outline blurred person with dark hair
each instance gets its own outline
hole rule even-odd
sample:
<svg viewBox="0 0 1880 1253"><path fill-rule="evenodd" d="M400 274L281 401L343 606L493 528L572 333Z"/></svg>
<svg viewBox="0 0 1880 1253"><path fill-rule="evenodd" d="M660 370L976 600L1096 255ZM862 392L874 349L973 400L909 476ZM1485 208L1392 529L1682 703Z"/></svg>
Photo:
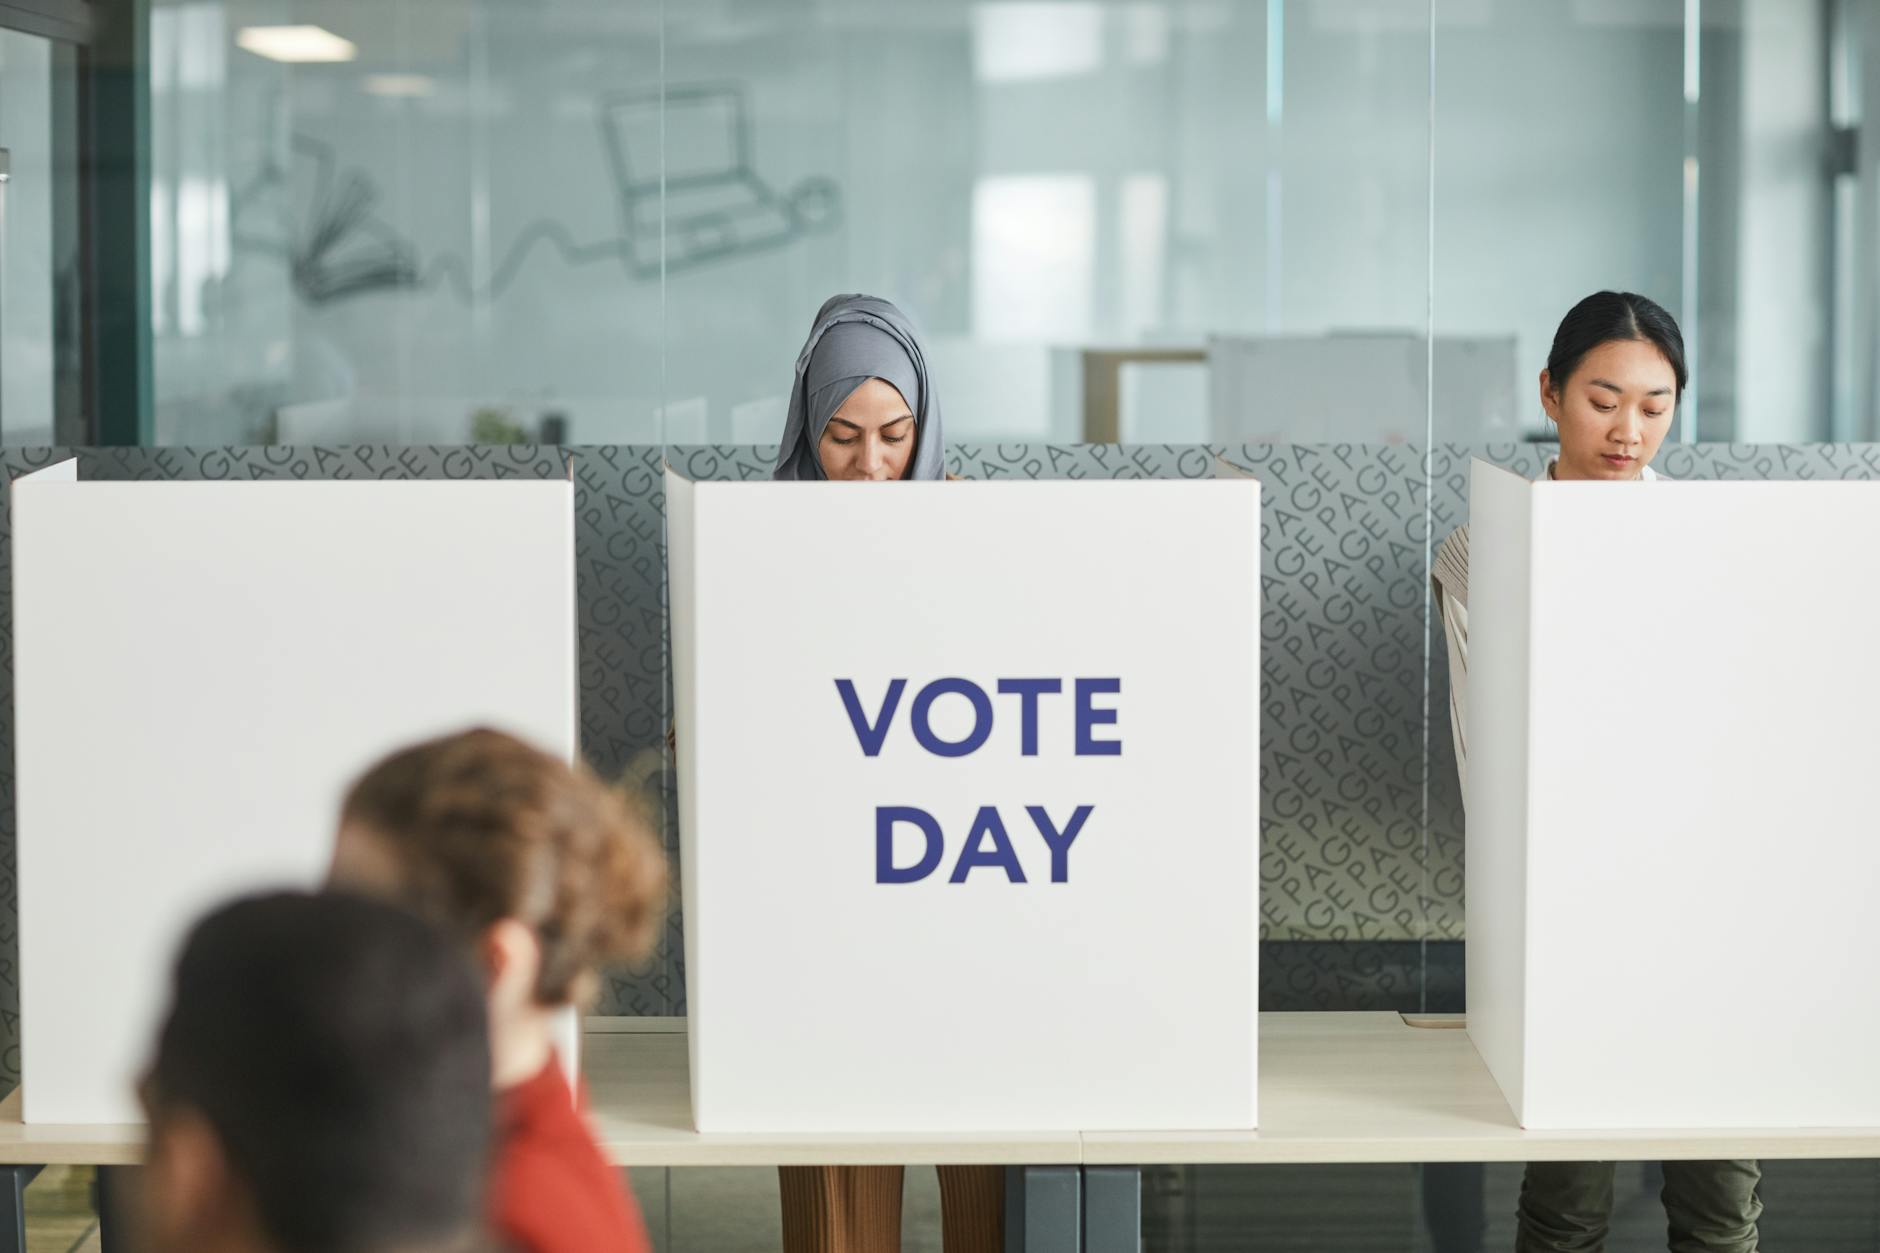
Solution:
<svg viewBox="0 0 1880 1253"><path fill-rule="evenodd" d="M171 1003L141 1092L149 1121L149 1147L138 1196L142 1245L152 1253L441 1253L482 1248L483 1195L491 1125L490 1058L482 988L472 965L440 932L404 910L352 896L285 893L243 899L213 911L193 928L176 963Z"/></svg>

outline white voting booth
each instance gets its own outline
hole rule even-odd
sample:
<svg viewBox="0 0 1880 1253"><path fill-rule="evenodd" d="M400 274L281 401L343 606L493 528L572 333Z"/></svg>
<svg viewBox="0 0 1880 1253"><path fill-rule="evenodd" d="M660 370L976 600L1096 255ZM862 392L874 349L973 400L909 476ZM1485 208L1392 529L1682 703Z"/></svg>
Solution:
<svg viewBox="0 0 1880 1253"><path fill-rule="evenodd" d="M573 487L569 481L79 482L69 461L14 484L13 535L24 1120L34 1123L135 1122L132 1080L146 1060L178 941L202 910L241 890L319 883L329 858L339 797L348 781L381 754L412 740L486 723L571 756L576 752Z"/></svg>
<svg viewBox="0 0 1880 1253"><path fill-rule="evenodd" d="M1258 828L1258 483L1250 482L693 483L669 471L667 486L693 1107L699 1129L712 1132L1251 1128L1256 1122Z"/></svg>
<svg viewBox="0 0 1880 1253"><path fill-rule="evenodd" d="M1534 1130L1879 1126L1880 952L1880 821L1873 785L1880 763L1880 568L1880 482L1535 483L1477 461L1472 471L1467 875L1468 1031L1523 1125Z"/></svg>

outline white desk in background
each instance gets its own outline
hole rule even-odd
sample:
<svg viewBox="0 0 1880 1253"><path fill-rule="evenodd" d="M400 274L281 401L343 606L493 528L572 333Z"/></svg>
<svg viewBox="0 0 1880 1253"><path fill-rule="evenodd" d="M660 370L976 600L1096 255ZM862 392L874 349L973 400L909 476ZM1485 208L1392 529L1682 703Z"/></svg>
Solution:
<svg viewBox="0 0 1880 1253"><path fill-rule="evenodd" d="M1266 1013L1261 1016L1261 1130L1247 1133L1109 1133L1092 1129L1032 1133L706 1135L692 1129L685 1034L681 1020L592 1020L585 1041L585 1066L598 1136L612 1160L624 1167L771 1166L783 1164L996 1164L1012 1167L1008 1220L1023 1229L1008 1253L1118 1253L1139 1248L1141 1165L1170 1163L1305 1164L1457 1161L1880 1158L1880 1128L1524 1132L1462 1030L1410 1025L1397 1013ZM21 1124L17 1092L0 1104L0 1168L14 1175L17 1187L0 1189L0 1216L32 1170L46 1164L134 1165L141 1157L142 1129L136 1126L64 1127ZM16 1221L0 1221L0 1253L23 1248Z"/></svg>

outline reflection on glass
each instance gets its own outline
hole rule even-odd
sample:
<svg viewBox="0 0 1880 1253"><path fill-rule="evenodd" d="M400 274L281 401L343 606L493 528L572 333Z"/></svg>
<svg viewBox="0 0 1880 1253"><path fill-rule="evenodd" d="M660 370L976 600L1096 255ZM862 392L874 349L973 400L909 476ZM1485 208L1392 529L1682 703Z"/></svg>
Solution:
<svg viewBox="0 0 1880 1253"><path fill-rule="evenodd" d="M1224 335L1317 337L1355 329L1421 336L1427 321L1428 19L1390 6L1109 2L1020 3L939 1L814 16L788 5L734 23L710 11L670 13L667 32L669 82L743 81L756 104L759 160L830 177L842 190L842 221L830 232L746 265L672 279L668 291L668 383L672 402L700 402L711 438L729 437L734 412L764 399L792 349L800 311L829 289L876 291L920 318L954 382L948 413L960 440L1323 438L1310 397L1274 393L1222 420L1208 408L1211 339ZM1144 405L1134 370L1193 360L1193 367ZM751 305L750 316L725 316L732 304Z"/></svg>
<svg viewBox="0 0 1880 1253"><path fill-rule="evenodd" d="M976 185L973 200L973 334L976 339L999 341L1081 340L1089 335L1094 284L1096 219L1095 188L1089 176L1036 174L983 178Z"/></svg>
<svg viewBox="0 0 1880 1253"><path fill-rule="evenodd" d="M1186 393L1130 427L1150 439L1203 430L1216 440L1365 438L1310 388L1241 392L1231 344L1295 345L1365 385L1375 338L1445 336L1470 347L1421 383L1440 438L1528 438L1542 433L1531 393L1554 312L1599 286L1638 290L1666 304L1691 329L1697 377L1682 436L1745 439L1862 438L1875 432L1880 266L1874 141L1858 127L1880 16L1857 0L1810 6L1759 0L1688 17L1685 0L1464 0L1435 9L1319 0L940 0L888 5L659 6L650 0L552 0L526 9L486 0L441 9L412 0L334 8L318 27L288 27L265 0L153 0L149 41L153 121L152 257L160 432L164 439L381 438L657 438L667 421L689 437L734 441L764 432L805 309L836 288L879 292L915 312L964 388L959 437L1077 439L1118 433L1083 390L1084 354L1142 348L1203 352L1210 385L1204 411ZM1377 438L1414 432L1418 407L1389 389ZM1511 343L1512 366L1489 386L1480 373ZM30 92L32 69L20 62L9 92ZM1452 394L1446 375L1479 372Z"/></svg>
<svg viewBox="0 0 1880 1253"><path fill-rule="evenodd" d="M0 149L6 152L5 180L0 182L0 439L9 444L51 443L56 405L55 334L55 231L54 50L47 40L0 28Z"/></svg>
<svg viewBox="0 0 1880 1253"><path fill-rule="evenodd" d="M662 207L657 4L561 3L524 8L485 0L446 8L409 0L322 9L322 27L285 37L278 6L256 0L154 0L151 15L153 330L159 442L477 442L654 440L658 437ZM736 129L713 150L675 114L675 130L701 165L724 171Z"/></svg>
<svg viewBox="0 0 1880 1253"><path fill-rule="evenodd" d="M1687 328L1695 383L1680 416L1681 441L1788 442L1876 438L1875 312L1880 298L1880 256L1875 255L1875 144L1857 125L1880 38L1876 7L1858 0L1801 6L1762 0L1703 8L1680 0L1564 5L1478 1L1436 9L1433 318L1437 334L1515 338L1516 409L1507 419L1526 439L1543 437L1535 381L1556 310L1600 287L1641 292L1669 308ZM1444 401L1441 365L1433 382L1437 439L1466 442L1475 437ZM1585 91L1585 66L1599 64L1600 91ZM1546 57L1510 56L1520 46L1547 48Z"/></svg>
<svg viewBox="0 0 1880 1253"><path fill-rule="evenodd" d="M442 9L413 0L331 9L318 27L288 29L264 0L153 0L150 35L153 118L152 253L158 432L162 442L509 439L764 439L805 310L833 289L876 291L915 312L959 385L959 438L1115 438L1119 423L1083 394L1086 354L1130 349L1207 355L1211 337L1423 332L1427 309L1428 19L1393 6L1145 0L942 0L883 6L660 6L648 0L557 0L524 9L487 0ZM1255 419L1221 422L1189 386L1129 423L1143 438L1315 436L1307 397L1266 396Z"/></svg>

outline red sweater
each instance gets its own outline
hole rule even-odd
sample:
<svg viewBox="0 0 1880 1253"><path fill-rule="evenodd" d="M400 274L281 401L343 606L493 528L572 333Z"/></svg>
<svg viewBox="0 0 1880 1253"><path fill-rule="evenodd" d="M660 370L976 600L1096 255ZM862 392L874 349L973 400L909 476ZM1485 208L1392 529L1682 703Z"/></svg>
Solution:
<svg viewBox="0 0 1880 1253"><path fill-rule="evenodd" d="M553 1058L536 1077L499 1093L496 1157L492 1183L492 1218L497 1236L518 1253L652 1253L642 1217L624 1176L606 1162L565 1079L560 1062Z"/></svg>

